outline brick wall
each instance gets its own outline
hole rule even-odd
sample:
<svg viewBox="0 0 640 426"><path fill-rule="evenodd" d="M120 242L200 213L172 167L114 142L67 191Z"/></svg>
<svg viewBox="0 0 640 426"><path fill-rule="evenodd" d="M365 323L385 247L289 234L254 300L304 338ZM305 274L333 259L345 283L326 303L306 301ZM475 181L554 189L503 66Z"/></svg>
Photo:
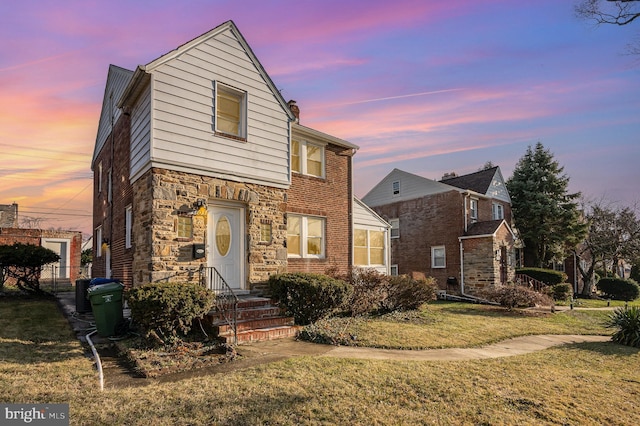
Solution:
<svg viewBox="0 0 640 426"><path fill-rule="evenodd" d="M351 257L352 237L351 221L352 213L352 193L351 170L352 164L351 151L334 145L327 145L325 149L326 179L292 173L292 183L287 195L287 213L318 216L326 219L326 247L324 259L311 259L289 258L287 271L294 272L304 272L323 273L329 268L335 268L344 273L350 270L352 263Z"/></svg>
<svg viewBox="0 0 640 426"><path fill-rule="evenodd" d="M401 274L422 275L436 278L439 288L447 289L447 277L454 277L460 282L460 265L459 242L458 237L464 233L464 200L460 192L454 190L445 193L435 194L412 200L394 203L374 208L374 210L386 220L399 219L400 237L391 240L391 264L398 264L398 272ZM432 268L431 248L435 246L445 246L446 258L446 268Z"/></svg>
<svg viewBox="0 0 640 426"><path fill-rule="evenodd" d="M120 280L127 286L131 286L133 282L133 275L132 266L134 247L125 248L125 208L133 203L133 194L132 187L129 181L130 151L130 117L126 114L122 114L115 125L112 134L107 139L95 162L94 169L94 200L93 204L94 218L94 227L93 234L95 239L97 226L102 226L102 239L109 242L103 251L101 257L97 257L97 241L94 239L92 277L104 277L106 273L106 263L107 258L105 250L110 250L111 256L111 277ZM112 182L112 202L108 201L109 179L110 169ZM98 167L102 164L102 184L99 192L99 174Z"/></svg>

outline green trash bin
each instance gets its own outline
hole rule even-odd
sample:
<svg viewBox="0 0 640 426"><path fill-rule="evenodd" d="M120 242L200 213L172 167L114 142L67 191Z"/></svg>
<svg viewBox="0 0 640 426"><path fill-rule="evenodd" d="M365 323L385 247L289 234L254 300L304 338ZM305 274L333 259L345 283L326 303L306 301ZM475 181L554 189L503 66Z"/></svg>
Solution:
<svg viewBox="0 0 640 426"><path fill-rule="evenodd" d="M102 337L108 337L116 334L116 328L123 319L123 307L122 296L124 286L118 282L108 283L89 287L88 291L88 297L90 301L96 325L98 335Z"/></svg>

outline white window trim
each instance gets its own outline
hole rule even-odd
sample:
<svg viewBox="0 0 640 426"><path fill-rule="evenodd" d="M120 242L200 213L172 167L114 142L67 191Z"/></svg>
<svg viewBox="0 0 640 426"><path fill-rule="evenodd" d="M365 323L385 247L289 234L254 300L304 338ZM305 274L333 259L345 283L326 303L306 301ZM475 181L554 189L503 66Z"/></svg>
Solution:
<svg viewBox="0 0 640 426"><path fill-rule="evenodd" d="M288 258L307 258L324 259L326 251L326 218L318 216L306 216L293 214L288 217L296 217L300 218L300 245L299 249L300 255L294 254L288 254ZM322 224L322 235L321 254L317 255L307 253L308 247L307 241L308 235L308 218L319 219Z"/></svg>
<svg viewBox="0 0 640 426"><path fill-rule="evenodd" d="M128 205L125 209L125 248L132 248L132 222L133 218L132 213L132 205Z"/></svg>
<svg viewBox="0 0 640 426"><path fill-rule="evenodd" d="M387 241L386 240L386 232L382 229L362 228L354 228L354 232L356 230L366 231L366 240L367 264L355 264L355 239L354 242L354 264L357 266L372 266L376 267L381 266L385 266L386 262L387 248L385 243L383 242L383 263L378 264L378 263L375 264L371 263L371 243L370 232L381 232L383 235L383 241Z"/></svg>
<svg viewBox="0 0 640 426"><path fill-rule="evenodd" d="M492 206L492 212L493 220L497 220L504 219L504 207L502 204L498 203L493 203Z"/></svg>
<svg viewBox="0 0 640 426"><path fill-rule="evenodd" d="M247 92L217 81L214 81L215 88L214 111L214 128L216 135L223 136L227 136L231 138L243 140L247 140L247 116L248 94ZM220 92L226 92L240 97L240 106L239 129L238 135L226 132L218 129L218 124L217 97Z"/></svg>
<svg viewBox="0 0 640 426"><path fill-rule="evenodd" d="M326 176L326 166L325 145L316 143L309 142L305 140L301 139L299 141L296 137L299 146L299 150L300 171L294 171L292 168L292 173L296 173L309 176L316 177L324 179ZM320 148L321 162L321 175L310 174L307 169L307 146L312 146Z"/></svg>
<svg viewBox="0 0 640 426"><path fill-rule="evenodd" d="M401 190L401 188L400 181L393 181L392 184L392 196L395 197L400 196ZM397 191L396 189L397 186Z"/></svg>
<svg viewBox="0 0 640 426"><path fill-rule="evenodd" d="M398 217L394 219L390 219L389 222L390 226L391 224L390 237L392 239L396 239L400 237L400 229L399 225L400 225ZM394 235L394 230L396 231L396 235ZM396 224L396 226L393 225Z"/></svg>
<svg viewBox="0 0 640 426"><path fill-rule="evenodd" d="M471 221L475 222L476 221L478 220L478 200L474 198L471 198L469 208L470 212L469 213ZM473 207L475 204L475 210Z"/></svg>
<svg viewBox="0 0 640 426"><path fill-rule="evenodd" d="M101 193L102 191L102 184L103 172L103 168L102 163L99 163L98 168L98 193Z"/></svg>
<svg viewBox="0 0 640 426"><path fill-rule="evenodd" d="M112 202L113 189L112 178L112 169L109 169L108 174L108 180L107 184L108 188L108 192L107 199L108 197L108 202Z"/></svg>
<svg viewBox="0 0 640 426"><path fill-rule="evenodd" d="M96 229L96 257L101 257L102 255L102 244L103 240L102 233L102 226L98 226Z"/></svg>
<svg viewBox="0 0 640 426"><path fill-rule="evenodd" d="M390 275L395 276L399 275L398 272L398 266L397 264L394 264L390 265Z"/></svg>
<svg viewBox="0 0 640 426"><path fill-rule="evenodd" d="M446 246L443 245L439 246L432 246L431 249L431 268L436 269L441 269L446 268L446 252L445 247ZM435 251L437 250L442 250L444 255L444 265L440 265L436 266L435 263Z"/></svg>

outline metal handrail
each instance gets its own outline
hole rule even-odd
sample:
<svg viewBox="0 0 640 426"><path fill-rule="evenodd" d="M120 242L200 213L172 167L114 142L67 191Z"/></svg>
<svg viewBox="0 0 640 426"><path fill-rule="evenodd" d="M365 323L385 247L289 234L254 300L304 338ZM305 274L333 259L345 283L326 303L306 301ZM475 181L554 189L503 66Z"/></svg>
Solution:
<svg viewBox="0 0 640 426"><path fill-rule="evenodd" d="M528 287L538 292L543 291L547 286L547 284L543 282L529 276L525 274L515 274L515 282L520 285Z"/></svg>
<svg viewBox="0 0 640 426"><path fill-rule="evenodd" d="M234 336L234 345L237 345L237 324L238 298L226 281L215 267L200 266L200 281L203 286L213 291L216 295L215 304L216 308L223 316L228 325L232 328Z"/></svg>

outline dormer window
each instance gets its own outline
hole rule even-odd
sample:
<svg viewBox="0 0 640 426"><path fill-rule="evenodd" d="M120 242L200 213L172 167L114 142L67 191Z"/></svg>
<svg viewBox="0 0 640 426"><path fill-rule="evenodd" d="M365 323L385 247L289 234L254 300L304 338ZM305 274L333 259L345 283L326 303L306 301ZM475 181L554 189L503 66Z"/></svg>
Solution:
<svg viewBox="0 0 640 426"><path fill-rule="evenodd" d="M216 98L215 103L216 107L215 118L215 132L223 136L229 136L241 139L246 141L246 117L247 105L246 101L247 93L218 82L215 83L215 94Z"/></svg>

